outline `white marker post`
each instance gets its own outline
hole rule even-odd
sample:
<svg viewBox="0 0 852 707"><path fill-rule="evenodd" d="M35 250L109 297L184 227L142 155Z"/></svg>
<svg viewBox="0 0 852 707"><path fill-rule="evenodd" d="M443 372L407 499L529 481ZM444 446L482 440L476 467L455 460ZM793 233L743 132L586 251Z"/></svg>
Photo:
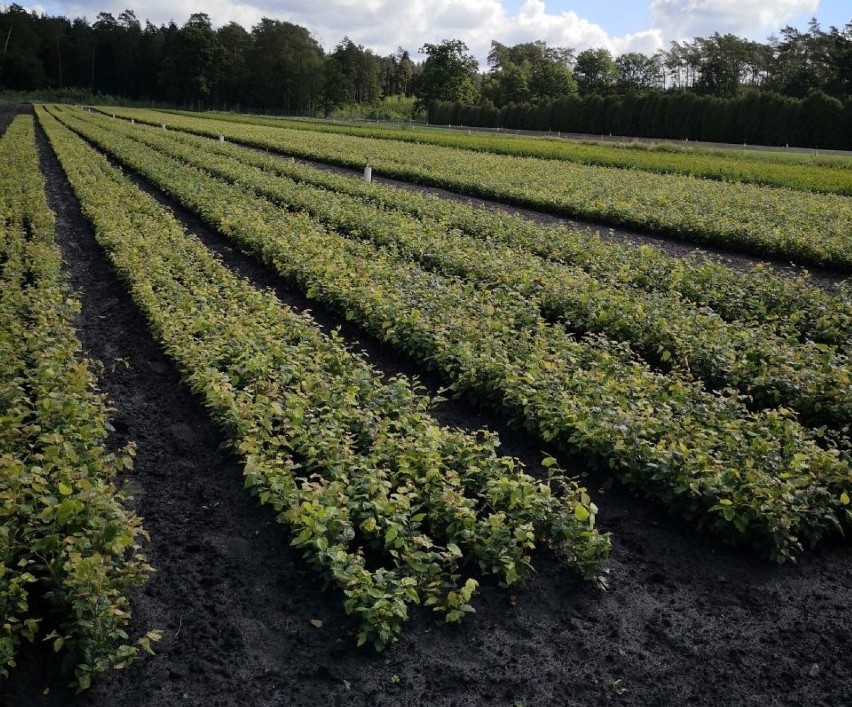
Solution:
<svg viewBox="0 0 852 707"><path fill-rule="evenodd" d="M219 141L220 143L224 143L225 140L224 135L219 135Z"/></svg>
<svg viewBox="0 0 852 707"><path fill-rule="evenodd" d="M372 170L371 165L367 164L364 169L364 180L369 183L372 181Z"/></svg>

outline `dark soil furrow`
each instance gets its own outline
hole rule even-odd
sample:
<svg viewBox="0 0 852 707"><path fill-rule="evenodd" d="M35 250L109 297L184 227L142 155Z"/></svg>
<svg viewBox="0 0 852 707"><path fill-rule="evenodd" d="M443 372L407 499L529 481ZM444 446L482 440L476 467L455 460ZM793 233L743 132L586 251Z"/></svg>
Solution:
<svg viewBox="0 0 852 707"><path fill-rule="evenodd" d="M4 135L8 126L18 114L26 114L32 112L32 106L20 104L8 104L0 103L0 138Z"/></svg>

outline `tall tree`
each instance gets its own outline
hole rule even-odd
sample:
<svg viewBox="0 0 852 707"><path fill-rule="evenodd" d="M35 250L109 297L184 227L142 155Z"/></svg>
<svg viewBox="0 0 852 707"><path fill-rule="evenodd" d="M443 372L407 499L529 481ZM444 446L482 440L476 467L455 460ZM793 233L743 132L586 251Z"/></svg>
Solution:
<svg viewBox="0 0 852 707"><path fill-rule="evenodd" d="M137 94L133 97L151 99L162 99L162 94L160 90L160 68L163 61L166 35L166 28L153 25L150 21L146 21L140 37L138 50L139 62L137 69L138 81Z"/></svg>
<svg viewBox="0 0 852 707"><path fill-rule="evenodd" d="M383 71L382 60L370 50L356 44L345 36L328 58L328 62L337 64L335 72L341 74L346 87L345 103L373 103L382 96L382 77Z"/></svg>
<svg viewBox="0 0 852 707"><path fill-rule="evenodd" d="M122 90L122 83L116 69L119 64L116 60L116 56L121 50L122 32L117 20L111 13L101 12L93 25L94 37L94 44L92 62L92 91L101 93L116 94Z"/></svg>
<svg viewBox="0 0 852 707"><path fill-rule="evenodd" d="M614 87L618 74L616 64L611 54L607 49L600 48L598 49L588 49L581 52L577 55L574 71L574 76L578 84L581 94L602 93L607 93Z"/></svg>
<svg viewBox="0 0 852 707"><path fill-rule="evenodd" d="M716 33L710 37L694 39L699 56L698 65L699 73L694 87L700 92L725 97L734 97L745 81L754 74L755 56L754 43L729 34L723 35Z"/></svg>
<svg viewBox="0 0 852 707"><path fill-rule="evenodd" d="M232 106L238 106L245 105L249 98L249 89L248 58L252 49L252 37L242 26L235 22L230 22L217 30L218 39L222 48L223 64L220 74L217 95L220 100Z"/></svg>
<svg viewBox="0 0 852 707"><path fill-rule="evenodd" d="M396 52L390 57L394 65L394 71L393 82L389 87L388 94L411 95L413 84L418 68L414 61L411 58L409 52L401 47L399 47Z"/></svg>
<svg viewBox="0 0 852 707"><path fill-rule="evenodd" d="M90 25L83 18L77 18L72 22L68 32L68 48L65 66L67 78L66 86L91 88L94 48L94 34Z"/></svg>
<svg viewBox="0 0 852 707"><path fill-rule="evenodd" d="M0 81L0 87L21 90L46 87L48 80L39 50L41 43L38 31L38 18L36 14L28 12L21 5L13 4L0 14Z"/></svg>
<svg viewBox="0 0 852 707"><path fill-rule="evenodd" d="M286 22L263 17L251 30L253 45L246 65L250 76L251 102L255 107L283 109L288 112L311 113L319 102L322 90L323 50L306 28Z"/></svg>
<svg viewBox="0 0 852 707"><path fill-rule="evenodd" d="M143 33L141 25L133 10L126 10L117 17L118 29L116 34L121 40L114 51L116 80L120 87L120 95L129 96L139 96L146 69L140 52Z"/></svg>
<svg viewBox="0 0 852 707"><path fill-rule="evenodd" d="M848 96L852 85L852 23L847 24L842 31L832 26L828 31L823 31L816 20L812 19L805 33L788 26L781 30L781 37L771 37L769 45L772 53L766 86L772 89L790 96L804 97L814 90L824 90L838 97Z"/></svg>
<svg viewBox="0 0 852 707"><path fill-rule="evenodd" d="M224 51L217 33L213 31L210 17L204 13L193 13L179 32L174 58L177 83L172 89L179 91L183 100L189 99L200 104L207 101L213 95L220 71L224 62Z"/></svg>
<svg viewBox="0 0 852 707"><path fill-rule="evenodd" d="M434 100L453 101L471 104L476 102L478 98L477 80L478 63L462 40L447 39L438 44L424 44L419 51L427 56L417 82L416 93L419 106L424 107Z"/></svg>
<svg viewBox="0 0 852 707"><path fill-rule="evenodd" d="M630 52L618 56L615 61L617 73L616 84L618 89L623 92L628 91L640 91L655 88L662 87L663 69L658 56L650 57L644 54L636 52Z"/></svg>
<svg viewBox="0 0 852 707"><path fill-rule="evenodd" d="M577 85L571 72L571 66L573 62L573 50L569 48L549 47L544 41L538 41L508 46L492 40L488 61L497 87L496 91L488 90L488 94L497 105L504 105L511 102L523 102L529 100L536 103L557 98L577 91Z"/></svg>
<svg viewBox="0 0 852 707"><path fill-rule="evenodd" d="M38 24L42 38L40 55L46 78L50 85L61 88L67 85L69 80L70 44L69 40L70 30L70 23L63 17L49 17L44 19Z"/></svg>

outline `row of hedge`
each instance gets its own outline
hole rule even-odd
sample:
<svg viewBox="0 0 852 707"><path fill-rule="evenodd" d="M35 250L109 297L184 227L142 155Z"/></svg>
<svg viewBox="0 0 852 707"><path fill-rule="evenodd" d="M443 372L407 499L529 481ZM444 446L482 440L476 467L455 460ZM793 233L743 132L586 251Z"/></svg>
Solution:
<svg viewBox="0 0 852 707"><path fill-rule="evenodd" d="M549 102L509 104L498 110L489 100L477 105L435 101L429 105L428 120L432 124L613 135L633 137L792 146L829 149L852 149L852 99L842 102L819 91L802 100L755 90L733 99L684 93L659 93L580 97L571 95Z"/></svg>

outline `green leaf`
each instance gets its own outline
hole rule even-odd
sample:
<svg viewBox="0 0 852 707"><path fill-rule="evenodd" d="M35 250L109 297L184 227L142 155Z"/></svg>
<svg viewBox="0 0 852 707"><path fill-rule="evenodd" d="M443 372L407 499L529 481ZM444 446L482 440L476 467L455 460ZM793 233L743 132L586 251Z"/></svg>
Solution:
<svg viewBox="0 0 852 707"><path fill-rule="evenodd" d="M447 623L452 623L457 622L464 616L464 612L457 610L453 610L448 612L445 618Z"/></svg>
<svg viewBox="0 0 852 707"><path fill-rule="evenodd" d="M511 563L506 569L505 577L507 585L511 585L517 581L518 577L516 568L515 563Z"/></svg>

